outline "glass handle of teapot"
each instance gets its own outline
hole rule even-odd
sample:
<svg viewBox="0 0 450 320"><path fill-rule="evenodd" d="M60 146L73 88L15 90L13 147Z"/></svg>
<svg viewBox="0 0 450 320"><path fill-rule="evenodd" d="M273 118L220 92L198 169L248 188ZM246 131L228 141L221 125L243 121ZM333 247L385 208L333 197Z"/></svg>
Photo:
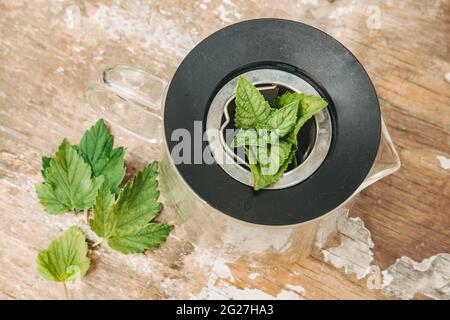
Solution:
<svg viewBox="0 0 450 320"><path fill-rule="evenodd" d="M386 126L383 120L381 121L382 129L382 134L381 138L380 145L374 164L371 169L368 175L360 187L358 191L360 191L368 186L381 179L395 172L399 169L401 165L401 161L390 136Z"/></svg>
<svg viewBox="0 0 450 320"><path fill-rule="evenodd" d="M86 94L88 102L100 116L113 125L118 127L149 143L158 144L162 143L163 135L162 107L166 92L167 84L163 79L132 66L119 66L105 69L101 75L100 82L88 88Z"/></svg>

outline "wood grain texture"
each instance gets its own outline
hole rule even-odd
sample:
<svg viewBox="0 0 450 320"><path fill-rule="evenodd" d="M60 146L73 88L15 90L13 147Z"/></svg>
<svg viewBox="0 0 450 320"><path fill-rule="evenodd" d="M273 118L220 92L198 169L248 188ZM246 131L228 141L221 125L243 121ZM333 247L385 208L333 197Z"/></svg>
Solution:
<svg viewBox="0 0 450 320"><path fill-rule="evenodd" d="M196 1L169 0L161 1L0 1L0 299L65 299L63 286L42 280L35 271L35 255L72 224L83 225L83 218L68 214L56 217L44 214L37 201L33 186L40 181L40 156L53 153L64 136L76 144L83 133L97 118L84 97L86 86L104 66L123 64L137 65L166 79L170 78L185 55L206 36L218 29L234 22L258 17L279 17L308 23L334 36L355 54L367 70L373 81L380 99L383 116L400 155L402 166L400 171L364 190L354 205L351 216L361 218L372 237L374 258L373 264L385 269L403 255L417 261L437 254L450 252L450 172L441 165L437 156L450 157L450 83L445 80L445 74L450 72L450 2L443 0L429 1L355 0L315 1L202 0ZM284 251L269 249L259 253L208 251L177 237L171 237L161 249L141 255L124 256L101 245L90 251L93 265L79 290L74 290L72 298L99 299L233 298L378 299L389 298L379 290L368 289L365 278L360 280L324 262L320 251L310 257L300 257L293 246ZM158 148L145 145L121 132L117 132L117 144L129 146L126 158L130 175L160 154ZM373 21L373 12L379 12L380 20Z"/></svg>

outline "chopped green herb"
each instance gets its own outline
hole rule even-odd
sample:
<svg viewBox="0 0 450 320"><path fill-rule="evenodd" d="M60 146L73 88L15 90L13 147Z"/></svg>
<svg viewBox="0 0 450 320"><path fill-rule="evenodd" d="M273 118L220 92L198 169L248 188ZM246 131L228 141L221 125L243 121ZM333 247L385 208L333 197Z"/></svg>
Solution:
<svg viewBox="0 0 450 320"><path fill-rule="evenodd" d="M298 148L297 136L302 126L318 112L328 105L325 100L317 96L288 92L276 98L271 107L254 85L244 77L240 77L238 83L236 91L236 106L235 125L239 130L232 142L232 147L244 147L253 179L253 184L255 191L264 188L278 181L283 175L292 161Z"/></svg>

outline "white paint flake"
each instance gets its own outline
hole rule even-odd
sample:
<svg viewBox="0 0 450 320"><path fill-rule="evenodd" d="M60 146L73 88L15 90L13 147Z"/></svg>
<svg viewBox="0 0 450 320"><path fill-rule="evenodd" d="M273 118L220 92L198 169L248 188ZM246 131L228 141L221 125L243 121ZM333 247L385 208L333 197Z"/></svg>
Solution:
<svg viewBox="0 0 450 320"><path fill-rule="evenodd" d="M415 294L422 294L431 298L441 300L450 300L450 254L446 253L441 253L418 262L404 256L396 260L395 263L383 271L383 276L382 293L384 294L398 297L402 299L412 299Z"/></svg>
<svg viewBox="0 0 450 320"><path fill-rule="evenodd" d="M343 18L352 14L356 6L356 1L354 0L349 3L343 6L340 6L338 7L329 14L329 19L338 20Z"/></svg>
<svg viewBox="0 0 450 320"><path fill-rule="evenodd" d="M63 19L64 19L65 24L68 29L79 29L80 27L81 15L81 11L79 6L75 5L71 5L66 8Z"/></svg>
<svg viewBox="0 0 450 320"><path fill-rule="evenodd" d="M316 237L316 246L322 251L325 261L330 263L337 268L344 268L344 272L347 274L355 273L358 279L364 278L370 271L370 266L373 259L373 254L372 250L375 244L372 241L370 232L365 226L363 221L359 218L348 218L348 208L342 207L337 213L324 218ZM336 233L340 234L341 242L338 247L325 248L326 243L330 236Z"/></svg>
<svg viewBox="0 0 450 320"><path fill-rule="evenodd" d="M450 158L444 157L446 156L438 155L436 156L440 163L441 168L446 169L444 170L450 169Z"/></svg>
<svg viewBox="0 0 450 320"><path fill-rule="evenodd" d="M293 291L289 290L282 290L276 297L276 299L285 300L302 300L304 299L300 295Z"/></svg>
<svg viewBox="0 0 450 320"><path fill-rule="evenodd" d="M149 4L138 6L131 6L124 8L115 5L109 6L100 4L93 13L89 15L88 21L103 31L111 40L118 41L123 37L135 40L141 45L147 48L152 48L157 47L161 49L161 56L165 57L170 56L184 57L195 45L190 33L183 29L179 22L175 21L172 17L150 10Z"/></svg>
<svg viewBox="0 0 450 320"><path fill-rule="evenodd" d="M228 24L234 22L242 17L241 13L239 11L239 7L230 0L224 0L223 3L219 4L213 11L213 13L217 15L222 22Z"/></svg>
<svg viewBox="0 0 450 320"><path fill-rule="evenodd" d="M195 261L198 266L204 270L207 275L207 282L205 287L199 292L190 296L191 299L241 299L245 300L256 299L266 300L273 299L301 299L305 291L303 287L299 285L292 285L288 284L276 295L272 295L262 290L254 288L250 285L246 288L241 288L234 285L235 280L227 264L235 260L235 256L228 256L226 252L222 251L203 249L197 248L195 255ZM249 280L254 280L261 275L255 272L248 275Z"/></svg>
<svg viewBox="0 0 450 320"><path fill-rule="evenodd" d="M338 213L324 218L316 238L316 246L322 251L325 261L338 268L343 268L346 274L355 273L358 279L362 279L368 275L377 266L371 266L374 244L371 239L370 231L364 225L363 221L359 218L347 218L348 210L344 207ZM398 297L402 299L413 299L415 294L422 294L434 299L450 299L450 253L441 253L419 262L414 261L408 257L402 256L392 265L377 275L382 278L381 292L386 295ZM332 234L337 232L341 236L341 242L339 246L330 248L325 248L327 241ZM380 289L379 285L376 289Z"/></svg>
<svg viewBox="0 0 450 320"><path fill-rule="evenodd" d="M342 240L341 244L337 247L330 248L322 251L325 261L330 263L337 268L344 268L345 274L355 273L358 279L362 279L369 273L371 263L373 259L373 254L372 249L374 245L372 241L370 232L364 225L363 221L359 218L347 218L338 220L338 230L341 236Z"/></svg>
<svg viewBox="0 0 450 320"><path fill-rule="evenodd" d="M262 253L268 250L272 250L281 252L289 248L291 244L290 240L292 233L292 229L281 229L259 228L255 228L252 226L244 225L240 225L239 228L233 227L233 225L229 225L222 235L222 238L225 246L236 246L242 251L247 251L253 253Z"/></svg>
<svg viewBox="0 0 450 320"><path fill-rule="evenodd" d="M288 284L287 283L286 288L299 294L302 295L305 293L305 289L302 286L298 285L294 285Z"/></svg>
<svg viewBox="0 0 450 320"><path fill-rule="evenodd" d="M450 83L450 72L447 72L444 76L445 80Z"/></svg>
<svg viewBox="0 0 450 320"><path fill-rule="evenodd" d="M257 273L252 273L251 274L250 273L248 277L250 280L254 280L260 275Z"/></svg>

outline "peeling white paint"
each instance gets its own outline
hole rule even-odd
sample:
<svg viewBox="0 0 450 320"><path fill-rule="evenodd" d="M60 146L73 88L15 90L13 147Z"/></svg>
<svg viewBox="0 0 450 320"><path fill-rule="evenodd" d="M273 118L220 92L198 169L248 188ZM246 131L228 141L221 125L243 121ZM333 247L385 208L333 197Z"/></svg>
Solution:
<svg viewBox="0 0 450 320"><path fill-rule="evenodd" d="M404 256L396 260L395 263L382 272L383 276L382 293L384 294L398 297L402 299L412 299L415 294L422 294L434 299L450 300L450 254L446 253L442 253L418 262Z"/></svg>
<svg viewBox="0 0 450 320"><path fill-rule="evenodd" d="M444 76L445 80L450 83L450 72L447 72Z"/></svg>
<svg viewBox="0 0 450 320"><path fill-rule="evenodd" d="M224 245L237 247L241 251L246 251L254 253L263 253L264 251L271 250L282 252L289 248L291 243L290 240L293 230L291 229L281 229L259 228L242 224L237 227L233 224L229 224L223 234L222 238Z"/></svg>
<svg viewBox="0 0 450 320"><path fill-rule="evenodd" d="M199 294L190 296L192 300L201 299L217 300L222 299L261 300L271 300L275 298L273 296L261 290L257 289L250 289L248 288L240 289L227 283L223 283L220 287L216 289L212 288L204 288Z"/></svg>
<svg viewBox="0 0 450 320"><path fill-rule="evenodd" d="M285 300L303 300L302 296L293 291L287 290L282 290L276 297L276 299Z"/></svg>
<svg viewBox="0 0 450 320"><path fill-rule="evenodd" d="M91 24L95 25L108 35L109 39L117 41L124 37L136 40L145 47L152 48L156 47L161 48L163 57L171 56L184 57L194 46L195 44L188 31L181 29L182 25L169 16L150 10L149 4L145 4L141 6L131 6L124 8L115 5L109 6L100 4L95 11L89 15L88 20Z"/></svg>
<svg viewBox="0 0 450 320"><path fill-rule="evenodd" d="M74 51L78 53L82 51L84 48L79 46L74 46L72 47L73 51Z"/></svg>
<svg viewBox="0 0 450 320"><path fill-rule="evenodd" d="M302 286L298 285L294 285L288 284L287 283L286 288L299 294L302 295L305 293L305 289Z"/></svg>
<svg viewBox="0 0 450 320"><path fill-rule="evenodd" d="M222 22L227 23L231 23L242 17L241 13L239 11L239 7L236 5L230 0L224 0L223 3L219 4L213 11L213 13L217 15Z"/></svg>
<svg viewBox="0 0 450 320"><path fill-rule="evenodd" d="M342 219L346 219L349 211L347 207L339 208L337 212L324 217L321 221L320 226L317 232L315 244L317 248L322 249L324 248L329 237L334 233L338 232L337 225L337 220Z"/></svg>
<svg viewBox="0 0 450 320"><path fill-rule="evenodd" d="M59 67L55 70L55 74L56 73L64 74L64 70L65 71L63 67Z"/></svg>
<svg viewBox="0 0 450 320"><path fill-rule="evenodd" d="M325 261L338 268L343 268L346 274L355 273L358 279L362 279L370 273L374 244L371 238L371 234L360 218L348 218L348 209L342 208L337 214L326 217L319 228L316 239L316 246L322 251ZM417 263L409 258L404 256L400 258L392 265L382 272L381 292L386 295L398 297L402 299L412 299L415 294L422 294L434 299L450 299L450 253L441 253ZM329 237L336 232L341 236L341 242L339 246L330 248L324 248Z"/></svg>
<svg viewBox="0 0 450 320"><path fill-rule="evenodd" d="M204 268L210 269L210 272L213 276L215 282L219 278L232 281L234 280L232 275L227 265L228 261L222 257L219 253L214 254L213 252L207 251L202 251L198 248L195 256L195 260L199 267Z"/></svg>
<svg viewBox="0 0 450 320"><path fill-rule="evenodd" d="M450 169L450 158L447 158L447 157L440 155L438 155L436 156L439 161L441 168L446 169L444 170Z"/></svg>
<svg viewBox="0 0 450 320"><path fill-rule="evenodd" d="M218 287L212 287L208 286L202 289L200 293L195 295L191 295L191 299L195 300L200 299L205 299L214 300L218 299L255 300L271 300L275 299L290 300L298 300L303 298L297 292L290 290L282 290L277 296L273 296L267 293L262 290L253 288L245 288L241 289L236 287L229 283L225 282L221 282Z"/></svg>
<svg viewBox="0 0 450 320"><path fill-rule="evenodd" d="M250 280L254 280L260 275L257 273L252 273L251 274L250 273L248 277Z"/></svg>
<svg viewBox="0 0 450 320"><path fill-rule="evenodd" d="M373 253L371 249L374 247L369 230L365 228L364 224L360 218L349 218L338 220L338 229L342 238L341 244L337 247L327 249L322 251L325 261L330 263L337 268L344 268L345 274L355 273L358 279L362 279L369 273L371 263L373 259Z"/></svg>
<svg viewBox="0 0 450 320"><path fill-rule="evenodd" d="M343 207L335 214L325 218L318 231L316 238L316 246L322 251L325 261L330 263L337 268L344 268L344 272L347 274L355 273L358 279L364 278L370 271L371 262L373 261L373 254L372 250L375 244L372 241L370 232L365 226L363 221L359 218L348 218L348 208ZM330 248L324 248L329 236L337 231L341 238L341 242L339 246Z"/></svg>
<svg viewBox="0 0 450 320"><path fill-rule="evenodd" d="M304 5L310 5L317 6L318 4L318 0L301 0L296 4L297 6Z"/></svg>
<svg viewBox="0 0 450 320"><path fill-rule="evenodd" d="M337 8L330 13L329 18L334 20L338 20L342 19L346 16L351 15L354 10L356 6L356 1L354 0L352 0L349 4L342 6L337 7Z"/></svg>
<svg viewBox="0 0 450 320"><path fill-rule="evenodd" d="M142 274L148 276L156 275L155 269L159 271L161 263L156 260L151 258L144 254L129 254L125 255L108 248L107 250L103 250L99 255L106 254L109 256L113 256L110 260L114 259L114 263L117 263L117 265L125 265L127 266L138 274ZM104 247L106 249L106 243Z"/></svg>
<svg viewBox="0 0 450 320"><path fill-rule="evenodd" d="M245 300L254 299L260 299L264 300L271 299L301 299L305 291L303 287L298 285L292 285L288 284L278 295L274 296L262 290L251 288L239 288L232 284L235 280L227 264L235 259L234 257L227 257L227 253L223 250L217 250L211 251L206 249L202 249L197 247L195 255L195 261L200 268L206 270L208 279L205 287L197 294L191 294L190 299L241 299ZM254 272L248 275L249 280L255 280L261 274Z"/></svg>
<svg viewBox="0 0 450 320"><path fill-rule="evenodd" d="M76 5L71 5L65 9L64 20L65 24L68 29L79 29L80 27L81 15L80 11L80 7Z"/></svg>

